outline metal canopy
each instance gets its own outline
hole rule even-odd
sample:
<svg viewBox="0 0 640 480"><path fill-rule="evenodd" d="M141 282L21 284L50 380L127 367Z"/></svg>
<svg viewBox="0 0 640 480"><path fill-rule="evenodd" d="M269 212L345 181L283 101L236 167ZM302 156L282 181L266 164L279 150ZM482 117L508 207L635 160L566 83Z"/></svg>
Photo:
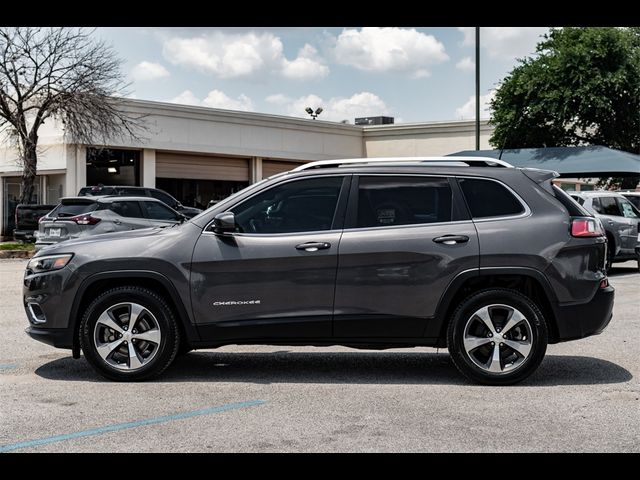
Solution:
<svg viewBox="0 0 640 480"><path fill-rule="evenodd" d="M562 147L540 148L504 149L501 159L517 167L525 167L545 169L556 171L563 177L598 177L640 175L640 155L630 153L602 146L581 146L577 147ZM500 150L468 150L450 154L449 156L475 156L499 158Z"/></svg>

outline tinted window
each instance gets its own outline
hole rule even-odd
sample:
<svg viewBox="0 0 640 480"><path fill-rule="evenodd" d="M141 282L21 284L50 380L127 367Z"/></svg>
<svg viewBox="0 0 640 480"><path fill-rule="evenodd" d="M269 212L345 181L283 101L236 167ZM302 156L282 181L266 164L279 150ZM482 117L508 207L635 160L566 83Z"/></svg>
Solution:
<svg viewBox="0 0 640 480"><path fill-rule="evenodd" d="M494 181L477 179L460 179L460 185L473 218L504 216L516 215L524 212L524 208L509 190L499 183Z"/></svg>
<svg viewBox="0 0 640 480"><path fill-rule="evenodd" d="M329 230L332 225L343 177L327 177L289 182L275 187L259 194L230 210L235 213L236 221L240 232L251 233L284 233Z"/></svg>
<svg viewBox="0 0 640 480"><path fill-rule="evenodd" d="M570 196L578 203L581 205L584 205L585 201L584 199L578 196L572 196L574 195Z"/></svg>
<svg viewBox="0 0 640 480"><path fill-rule="evenodd" d="M144 201L140 203L142 203L144 207L147 218L158 220L177 220L177 216L175 212L168 207L161 203L148 201Z"/></svg>
<svg viewBox="0 0 640 480"><path fill-rule="evenodd" d="M110 187L102 187L94 186L92 187L84 187L79 190L78 196L89 196L108 195L112 195L116 193L114 188Z"/></svg>
<svg viewBox="0 0 640 480"><path fill-rule="evenodd" d="M172 198L172 197L165 193L157 190L151 190L150 188L149 192L151 196L152 197L161 201L169 206L173 207L176 203L175 199Z"/></svg>
<svg viewBox="0 0 640 480"><path fill-rule="evenodd" d="M358 197L357 227L375 227L399 225L420 224L451 221L452 212L452 195L449 183L446 178L413 177L393 177L374 176L370 177L360 177Z"/></svg>
<svg viewBox="0 0 640 480"><path fill-rule="evenodd" d="M640 213L631 202L624 198L616 198L617 201L624 217L629 218L635 219L640 218Z"/></svg>
<svg viewBox="0 0 640 480"><path fill-rule="evenodd" d="M48 215L51 217L70 217L94 211L97 209L98 204L94 202L90 203L68 203L60 204Z"/></svg>
<svg viewBox="0 0 640 480"><path fill-rule="evenodd" d="M140 207L138 202L132 201L127 201L125 202L114 202L110 204L110 209L117 214L124 217L137 218L144 218Z"/></svg>
<svg viewBox="0 0 640 480"><path fill-rule="evenodd" d="M147 196L145 192L145 189L141 188L119 188L117 194L122 196L126 195L135 196Z"/></svg>
<svg viewBox="0 0 640 480"><path fill-rule="evenodd" d="M585 209L580 206L584 204L584 200L577 196L571 196L566 193L561 189L554 185L553 184L552 189L554 195L563 205L568 211L570 215L575 216L590 216L589 212Z"/></svg>
<svg viewBox="0 0 640 480"><path fill-rule="evenodd" d="M622 216L621 211L615 197L599 197L598 200L599 207L597 209L595 199L593 205L595 210L599 213L607 215L616 216Z"/></svg>
<svg viewBox="0 0 640 480"><path fill-rule="evenodd" d="M640 209L640 196L634 195L625 195L625 198L635 205L634 206L638 209Z"/></svg>

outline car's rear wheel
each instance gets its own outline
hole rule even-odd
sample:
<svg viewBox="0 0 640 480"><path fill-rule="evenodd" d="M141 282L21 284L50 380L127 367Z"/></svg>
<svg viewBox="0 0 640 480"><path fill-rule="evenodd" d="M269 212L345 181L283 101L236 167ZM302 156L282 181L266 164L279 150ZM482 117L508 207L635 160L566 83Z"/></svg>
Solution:
<svg viewBox="0 0 640 480"><path fill-rule="evenodd" d="M527 297L514 290L502 289L490 289L473 294L463 301L452 316L448 329L447 341L452 360L458 369L468 378L479 383L491 385L509 385L522 381L535 371L544 357L548 339L547 327L540 309Z"/></svg>
<svg viewBox="0 0 640 480"><path fill-rule="evenodd" d="M85 311L80 326L80 344L86 358L95 370L109 379L120 381L132 381L145 380L158 375L169 366L177 354L180 342L178 325L169 305L153 290L134 286L125 286L111 289L103 293L91 303Z"/></svg>

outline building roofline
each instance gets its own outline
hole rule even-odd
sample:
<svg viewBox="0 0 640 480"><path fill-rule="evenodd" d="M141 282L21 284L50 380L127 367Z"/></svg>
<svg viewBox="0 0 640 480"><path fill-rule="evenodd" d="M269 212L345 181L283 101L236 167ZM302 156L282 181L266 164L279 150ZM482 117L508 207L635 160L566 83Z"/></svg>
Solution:
<svg viewBox="0 0 640 480"><path fill-rule="evenodd" d="M180 117L205 117L209 119L217 118L228 123L246 123L252 121L258 124L267 122L272 126L287 126L295 128L322 130L337 130L347 133L361 135L362 126L321 120L316 120L264 113L221 109L208 107L177 104L167 102L133 99L122 99L125 105L134 109L138 108L149 113Z"/></svg>

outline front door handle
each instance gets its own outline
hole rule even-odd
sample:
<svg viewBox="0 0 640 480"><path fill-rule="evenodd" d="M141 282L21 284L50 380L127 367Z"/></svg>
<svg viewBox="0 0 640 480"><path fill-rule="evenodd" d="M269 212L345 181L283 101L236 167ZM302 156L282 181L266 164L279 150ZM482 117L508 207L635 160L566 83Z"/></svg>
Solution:
<svg viewBox="0 0 640 480"><path fill-rule="evenodd" d="M121 225L122 222L120 220L116 219L115 218L114 223L117 225Z"/></svg>
<svg viewBox="0 0 640 480"><path fill-rule="evenodd" d="M432 239L436 243L442 243L446 245L454 245L460 243L465 243L469 241L469 237L464 235L447 235L438 237Z"/></svg>
<svg viewBox="0 0 640 480"><path fill-rule="evenodd" d="M313 252L324 249L329 249L331 246L331 244L326 242L308 242L300 244L295 247L298 250L303 250L309 252Z"/></svg>

